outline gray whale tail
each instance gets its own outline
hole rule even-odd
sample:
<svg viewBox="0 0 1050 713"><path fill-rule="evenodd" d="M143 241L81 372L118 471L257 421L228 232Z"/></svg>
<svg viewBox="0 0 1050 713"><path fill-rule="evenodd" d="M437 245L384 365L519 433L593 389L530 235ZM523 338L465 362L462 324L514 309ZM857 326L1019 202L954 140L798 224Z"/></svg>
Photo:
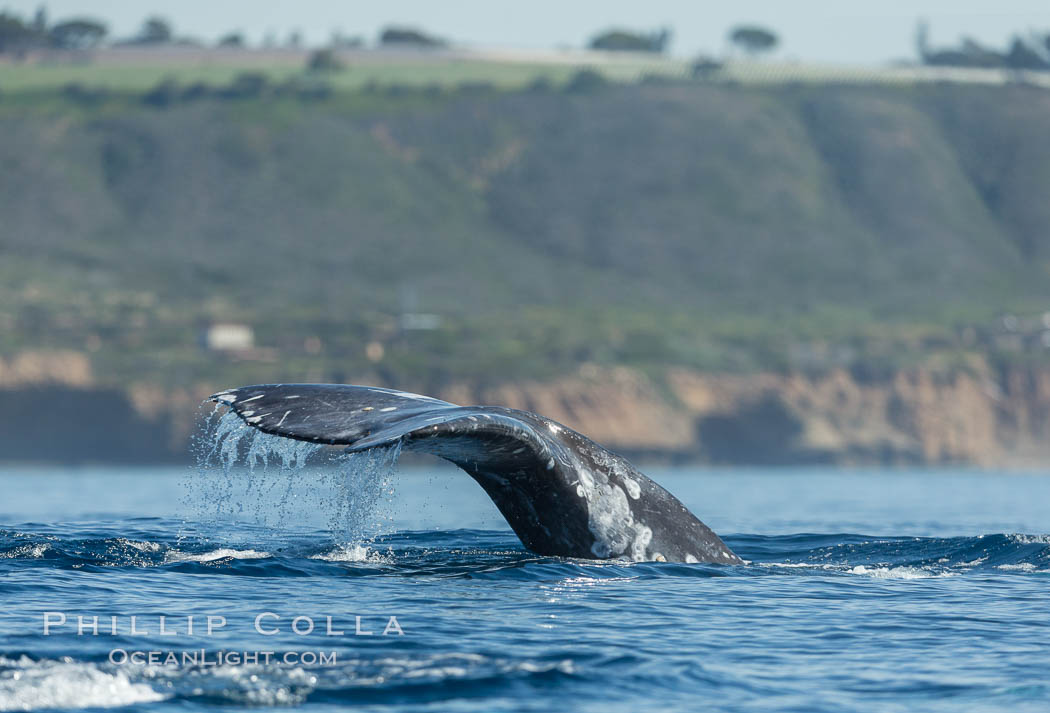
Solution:
<svg viewBox="0 0 1050 713"><path fill-rule="evenodd" d="M281 384L248 386L219 392L208 399L228 406L249 425L266 433L316 443L346 446L348 451L361 451L401 441L403 449L432 454L454 463L478 482L494 502L525 547L537 554L595 559L628 558L637 561L668 561L737 564L742 562L717 535L692 514L679 500L633 467L629 462L567 427L535 414L501 407L457 405L429 397L376 387L326 384Z"/></svg>

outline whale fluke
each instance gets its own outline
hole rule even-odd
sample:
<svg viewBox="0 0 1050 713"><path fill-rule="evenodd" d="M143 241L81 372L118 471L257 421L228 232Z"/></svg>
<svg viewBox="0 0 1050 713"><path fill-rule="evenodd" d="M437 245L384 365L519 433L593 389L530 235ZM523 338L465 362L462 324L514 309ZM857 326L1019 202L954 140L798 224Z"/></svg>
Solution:
<svg viewBox="0 0 1050 713"><path fill-rule="evenodd" d="M249 425L269 434L318 443L345 446L348 451L361 451L401 441L403 449L433 454L456 464L478 482L494 502L526 548L541 555L602 559L625 557L637 561L647 560L738 564L742 561L675 497L635 469L628 461L563 425L529 412L493 406L460 406L425 396L376 387L327 384L281 384L248 386L219 392L208 399L227 405Z"/></svg>

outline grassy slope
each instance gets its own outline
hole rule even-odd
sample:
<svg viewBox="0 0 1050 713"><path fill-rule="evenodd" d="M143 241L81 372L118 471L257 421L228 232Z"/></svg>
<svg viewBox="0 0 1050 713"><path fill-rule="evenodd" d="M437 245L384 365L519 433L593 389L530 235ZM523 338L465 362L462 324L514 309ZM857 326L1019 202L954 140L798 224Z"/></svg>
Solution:
<svg viewBox="0 0 1050 713"><path fill-rule="evenodd" d="M485 82L504 88L520 88L540 78L560 84L581 67L595 67L612 80L637 80L643 73L683 77L689 70L689 62L653 55L629 53L518 53L448 50L344 50L337 54L344 69L323 74L325 81L340 90L358 89L370 83L421 86ZM230 50L202 48L136 49L123 48L98 50L91 56L42 55L20 63L0 54L0 92L17 93L58 90L72 83L117 92L142 92L169 78L183 84L198 83L225 84L244 72L263 72L276 82L300 76L311 53L305 50ZM746 77L755 72L747 63L734 68Z"/></svg>
<svg viewBox="0 0 1050 713"><path fill-rule="evenodd" d="M74 347L102 338L95 362L106 380L158 379L162 381L375 378L422 384L463 376L490 380L557 373L585 361L746 369L785 366L795 343L832 342L849 346L854 361L922 359L935 338L950 345L954 325L987 320L999 310L1043 306L1050 217L1039 197L1050 187L1050 170L1042 156L1047 114L1043 93L1023 88L731 87L701 84L641 84L573 94L562 91L339 93L323 102L270 96L235 101L203 100L154 109L121 95L84 106L49 94L0 96L0 216L0 353L33 346ZM201 354L194 345L199 325L213 319L245 320L255 325L261 345L278 349L275 362L226 363ZM405 306L446 316L443 329L426 334L399 334L395 315ZM377 367L364 360L363 344L372 339L385 343L388 357ZM322 354L308 355L302 343L313 334L324 338Z"/></svg>

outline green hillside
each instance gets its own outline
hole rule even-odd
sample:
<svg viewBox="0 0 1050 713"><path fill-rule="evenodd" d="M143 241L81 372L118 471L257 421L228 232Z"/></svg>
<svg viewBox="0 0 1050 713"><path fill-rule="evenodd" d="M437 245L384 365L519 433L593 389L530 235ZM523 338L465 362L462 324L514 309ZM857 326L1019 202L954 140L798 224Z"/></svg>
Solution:
<svg viewBox="0 0 1050 713"><path fill-rule="evenodd" d="M1037 312L1050 308L1050 165L1045 137L1050 129L1050 93L1021 86L748 86L664 81L612 86L600 82L512 89L369 88L325 94L282 85L223 92L172 85L150 94L6 93L0 101L0 354L36 347L88 349L102 381L274 380L364 378L420 385L456 378L490 381L557 374L585 362L741 370L791 367L800 346L837 345L847 366L862 368L966 356L959 329L989 324L1002 311ZM264 351L237 361L200 349L198 332L214 320L248 323ZM397 320L403 311L439 314L437 330L403 330ZM381 361L365 358L369 341L384 345Z"/></svg>

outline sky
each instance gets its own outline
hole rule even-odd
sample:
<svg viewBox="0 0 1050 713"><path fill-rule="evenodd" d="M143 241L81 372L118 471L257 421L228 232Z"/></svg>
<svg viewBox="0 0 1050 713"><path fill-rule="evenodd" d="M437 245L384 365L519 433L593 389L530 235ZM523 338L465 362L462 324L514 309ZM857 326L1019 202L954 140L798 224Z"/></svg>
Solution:
<svg viewBox="0 0 1050 713"><path fill-rule="evenodd" d="M253 0L50 0L44 3L51 20L86 15L107 21L114 36L133 36L147 14L157 14L169 20L179 34L211 41L231 31L240 31L254 44L269 34L283 41L293 30L300 31L308 45L324 44L335 31L373 41L382 27L392 24L415 26L463 45L527 48L581 47L597 31L615 26L646 31L666 26L673 30L672 53L679 56L720 55L726 51L725 35L731 27L744 23L764 25L780 36L779 58L834 63L867 64L915 58L915 26L920 19L928 22L933 46L955 44L963 35L1000 48L1016 33L1050 32L1050 0L738 0L734 2L698 0L518 0L386 0L382 2L356 2L348 0L304 0L267 3ZM41 4L40 0L0 0L0 8L28 16Z"/></svg>

